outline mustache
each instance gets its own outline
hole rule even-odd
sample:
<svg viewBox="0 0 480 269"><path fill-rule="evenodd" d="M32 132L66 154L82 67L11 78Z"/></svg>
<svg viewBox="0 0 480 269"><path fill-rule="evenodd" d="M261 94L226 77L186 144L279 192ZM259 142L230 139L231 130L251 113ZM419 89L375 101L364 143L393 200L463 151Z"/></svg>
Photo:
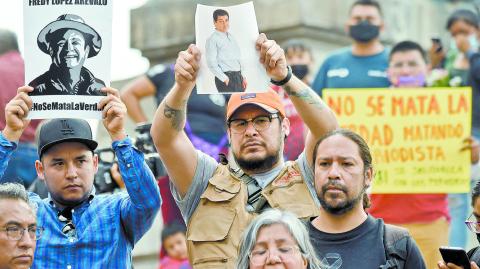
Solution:
<svg viewBox="0 0 480 269"><path fill-rule="evenodd" d="M258 140L249 140L247 141L241 145L241 149L244 149L245 148L247 144L254 144L262 146L263 146L267 145L263 142Z"/></svg>
<svg viewBox="0 0 480 269"><path fill-rule="evenodd" d="M323 185L321 189L323 194L327 192L330 189L337 189L343 191L345 193L347 193L347 187L343 185L338 182L334 181L332 181L328 183L324 185Z"/></svg>

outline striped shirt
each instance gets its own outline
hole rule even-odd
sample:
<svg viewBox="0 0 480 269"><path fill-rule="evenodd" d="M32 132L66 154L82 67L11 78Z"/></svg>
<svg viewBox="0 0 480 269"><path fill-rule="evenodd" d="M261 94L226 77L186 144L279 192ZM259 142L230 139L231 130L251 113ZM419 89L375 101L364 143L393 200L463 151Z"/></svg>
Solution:
<svg viewBox="0 0 480 269"><path fill-rule="evenodd" d="M127 138L121 141L114 142L112 146L118 159L119 169L126 186L127 192L121 192L110 195L91 195L88 200L73 208L72 213L76 236L66 235L61 231L65 223L58 220L57 215L59 211L50 198L42 200L35 193L30 193L30 199L38 205L37 218L37 225L45 229L41 239L37 243L33 264L31 268L66 269L126 268L132 268L132 257L131 252L135 244L146 232L151 226L160 207L161 201L159 191L153 175L144 161L143 154L133 148L131 140ZM15 143L10 142L0 135L0 177L4 173L9 158L16 147Z"/></svg>

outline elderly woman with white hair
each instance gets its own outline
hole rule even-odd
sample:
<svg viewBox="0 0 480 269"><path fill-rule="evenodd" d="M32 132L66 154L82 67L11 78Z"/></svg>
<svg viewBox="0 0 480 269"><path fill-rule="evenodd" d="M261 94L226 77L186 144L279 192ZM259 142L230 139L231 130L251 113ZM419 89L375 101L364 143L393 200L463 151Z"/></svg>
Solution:
<svg viewBox="0 0 480 269"><path fill-rule="evenodd" d="M291 213L273 209L266 211L254 219L243 234L237 262L237 269L259 269L274 265L282 265L287 269L319 269L324 268L321 263L315 255L315 252L309 240L309 236L304 224Z"/></svg>

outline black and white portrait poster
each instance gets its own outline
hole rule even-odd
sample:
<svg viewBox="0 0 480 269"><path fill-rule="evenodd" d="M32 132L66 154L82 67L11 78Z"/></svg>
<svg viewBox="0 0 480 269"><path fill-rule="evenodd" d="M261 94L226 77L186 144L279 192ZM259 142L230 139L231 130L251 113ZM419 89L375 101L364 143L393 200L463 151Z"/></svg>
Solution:
<svg viewBox="0 0 480 269"><path fill-rule="evenodd" d="M259 61L259 55L254 46L259 34L253 3L249 2L240 5L225 7L218 7L201 5L197 5L195 20L196 44L202 55L200 63L200 67L197 79L197 93L202 94L248 92L265 92L269 87L269 79L264 68Z"/></svg>
<svg viewBox="0 0 480 269"><path fill-rule="evenodd" d="M112 16L112 0L24 0L24 29L25 83L35 89L29 94L34 104L28 116L33 119L41 119L62 117L92 119L101 119L101 112L96 105L105 94L99 90L110 84Z"/></svg>

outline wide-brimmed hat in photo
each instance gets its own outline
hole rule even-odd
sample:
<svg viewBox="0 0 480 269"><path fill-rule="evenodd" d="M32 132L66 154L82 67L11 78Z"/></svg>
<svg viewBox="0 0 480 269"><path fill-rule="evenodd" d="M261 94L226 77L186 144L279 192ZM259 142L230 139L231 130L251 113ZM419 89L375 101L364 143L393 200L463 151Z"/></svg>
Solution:
<svg viewBox="0 0 480 269"><path fill-rule="evenodd" d="M92 36L88 58L92 57L98 54L100 50L102 45L102 41L100 35L90 26L86 24L82 17L74 14L63 14L54 21L50 23L41 30L37 38L37 43L39 47L44 53L49 54L49 50L50 46L48 37L55 32L62 29L73 29ZM86 41L90 41L87 38Z"/></svg>

